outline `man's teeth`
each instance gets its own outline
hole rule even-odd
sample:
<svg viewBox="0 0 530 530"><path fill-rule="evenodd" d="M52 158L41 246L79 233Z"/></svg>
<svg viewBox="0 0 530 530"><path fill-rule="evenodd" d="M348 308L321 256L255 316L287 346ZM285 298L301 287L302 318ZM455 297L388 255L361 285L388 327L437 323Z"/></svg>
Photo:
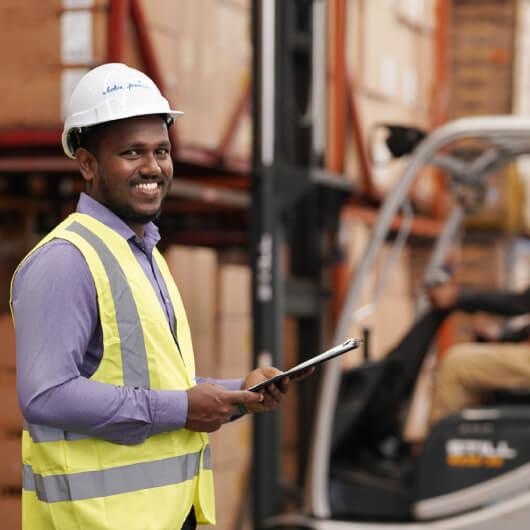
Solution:
<svg viewBox="0 0 530 530"><path fill-rule="evenodd" d="M135 186L141 191L145 191L148 192L156 191L159 185L155 182L150 182L148 183L140 183Z"/></svg>

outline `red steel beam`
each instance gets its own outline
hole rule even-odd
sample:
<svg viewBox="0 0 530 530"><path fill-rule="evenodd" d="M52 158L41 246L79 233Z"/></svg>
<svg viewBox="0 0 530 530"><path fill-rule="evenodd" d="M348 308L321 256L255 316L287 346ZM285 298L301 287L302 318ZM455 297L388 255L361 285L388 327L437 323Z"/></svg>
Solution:
<svg viewBox="0 0 530 530"><path fill-rule="evenodd" d="M58 172L72 173L78 171L78 166L77 162L64 156L59 157L55 156L48 157L42 156L30 156L25 157L0 157L0 173L18 173L41 172L53 173Z"/></svg>
<svg viewBox="0 0 530 530"><path fill-rule="evenodd" d="M212 151L187 145L179 145L178 150L178 162L193 164L210 167L218 167L218 154ZM249 174L251 170L251 161L248 159L242 159L234 157L226 157L223 162L223 170L228 170L236 173L245 174Z"/></svg>
<svg viewBox="0 0 530 530"><path fill-rule="evenodd" d="M167 89L157 57L149 34L147 22L141 5L139 0L130 0L131 15L135 28L138 39L140 49L140 53L148 74L159 88L162 94L167 98ZM176 123L169 129L170 138L174 154L178 153L179 144Z"/></svg>
<svg viewBox="0 0 530 530"><path fill-rule="evenodd" d="M450 67L449 51L450 41L449 33L451 14L451 0L438 0L435 8L436 20L434 54L434 86L431 110L431 123L432 127L437 127L448 121L449 116ZM436 216L440 217L444 215L446 206L447 188L444 177L441 171L435 170L435 179L436 192L435 192L432 206L433 212Z"/></svg>
<svg viewBox="0 0 530 530"><path fill-rule="evenodd" d="M328 113L330 117L328 124L329 141L326 156L326 165L329 170L336 173L342 173L344 168L344 158L346 121L345 48L345 40L346 0L333 0L329 5L330 24L329 39L328 72L329 84Z"/></svg>
<svg viewBox="0 0 530 530"><path fill-rule="evenodd" d="M140 52L148 74L159 88L162 93L166 96L166 88L164 80L148 30L147 22L141 5L139 0L130 0L131 4L131 14L139 42L140 48Z"/></svg>
<svg viewBox="0 0 530 530"><path fill-rule="evenodd" d="M111 0L110 7L108 25L107 54L108 62L123 62L126 38L127 23L130 10L130 5L129 0Z"/></svg>
<svg viewBox="0 0 530 530"><path fill-rule="evenodd" d="M434 56L435 68L434 91L431 112L432 127L436 127L446 122L449 118L450 82L450 42L451 0L437 0L436 7L435 58ZM437 335L438 357L443 356L454 342L455 332L455 320L451 314L441 325ZM444 212L444 200L447 196L447 186L441 171L436 171L436 191L433 203L433 210L435 215L442 216Z"/></svg>
<svg viewBox="0 0 530 530"><path fill-rule="evenodd" d="M349 115L350 115L354 141L357 154L360 166L360 174L361 192L366 196L370 198L376 198L377 194L373 182L371 165L368 158L365 142L361 125L360 115L358 109L355 94L356 88L354 84L351 80L346 78L345 82Z"/></svg>
<svg viewBox="0 0 530 530"><path fill-rule="evenodd" d="M244 81L243 87L229 118L227 126L222 136L221 140L217 149L218 159L219 162L224 159L232 143L239 124L244 113L248 107L250 102L250 92L251 94L249 78L247 77Z"/></svg>
<svg viewBox="0 0 530 530"><path fill-rule="evenodd" d="M60 146L62 131L57 129L39 129L33 128L29 129L15 128L13 129L8 129L0 130L0 147L38 146Z"/></svg>
<svg viewBox="0 0 530 530"><path fill-rule="evenodd" d="M410 231L411 234L435 238L440 234L444 224L442 220L415 215L413 219ZM362 206L349 205L345 206L341 215L351 218L362 220L372 226L377 220L379 213L378 209ZM399 230L403 222L403 215L397 214L391 224L391 230Z"/></svg>

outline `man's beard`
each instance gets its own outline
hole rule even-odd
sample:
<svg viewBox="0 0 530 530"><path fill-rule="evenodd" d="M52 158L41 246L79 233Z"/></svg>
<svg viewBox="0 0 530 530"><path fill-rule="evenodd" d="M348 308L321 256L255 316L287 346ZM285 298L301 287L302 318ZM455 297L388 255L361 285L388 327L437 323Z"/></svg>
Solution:
<svg viewBox="0 0 530 530"><path fill-rule="evenodd" d="M142 214L135 211L127 205L119 203L115 203L111 200L106 206L127 224L143 225L156 220L160 217L162 210L162 204L157 211L152 214Z"/></svg>
<svg viewBox="0 0 530 530"><path fill-rule="evenodd" d="M160 216L162 212L162 207L165 197L162 200L160 206L157 211L151 214L143 214L136 211L128 205L114 200L109 192L109 189L107 185L107 179L103 177L101 180L102 184L101 189L102 194L105 200L105 206L123 220L127 224L144 225L150 222L157 220Z"/></svg>

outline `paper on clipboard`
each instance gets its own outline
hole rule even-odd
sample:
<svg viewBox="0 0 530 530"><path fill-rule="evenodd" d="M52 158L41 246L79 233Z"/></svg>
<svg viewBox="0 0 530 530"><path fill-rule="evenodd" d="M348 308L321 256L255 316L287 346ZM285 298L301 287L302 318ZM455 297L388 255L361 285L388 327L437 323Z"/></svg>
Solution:
<svg viewBox="0 0 530 530"><path fill-rule="evenodd" d="M267 380L246 389L252 391L257 391L272 383L276 383L285 377L289 377L297 374L311 367L315 366L359 347L364 342L360 339L349 338L344 342L299 364L284 372Z"/></svg>

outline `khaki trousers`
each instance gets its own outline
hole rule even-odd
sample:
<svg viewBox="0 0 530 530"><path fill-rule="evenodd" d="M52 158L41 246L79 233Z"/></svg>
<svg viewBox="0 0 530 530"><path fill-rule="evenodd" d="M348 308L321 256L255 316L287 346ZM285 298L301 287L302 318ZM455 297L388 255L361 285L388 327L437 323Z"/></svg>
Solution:
<svg viewBox="0 0 530 530"><path fill-rule="evenodd" d="M487 393L500 388L515 388L530 387L530 343L463 343L454 345L441 360L437 383L435 384L429 421L429 427L445 416L462 408L480 405Z"/></svg>

